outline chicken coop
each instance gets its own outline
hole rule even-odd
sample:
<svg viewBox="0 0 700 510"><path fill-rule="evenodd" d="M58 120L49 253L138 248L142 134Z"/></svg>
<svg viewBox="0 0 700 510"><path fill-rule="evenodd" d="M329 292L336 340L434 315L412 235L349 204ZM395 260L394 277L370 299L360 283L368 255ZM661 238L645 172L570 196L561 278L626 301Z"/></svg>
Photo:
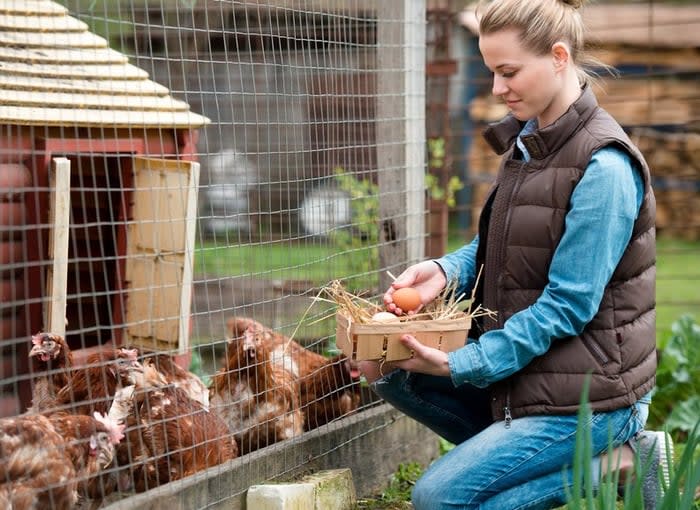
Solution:
<svg viewBox="0 0 700 510"><path fill-rule="evenodd" d="M4 414L17 412L29 403L28 387L23 383L27 370L27 338L40 331L64 333L78 362L91 352L109 345L130 344L185 351L188 339L192 281L192 260L197 203L198 164L195 160L198 131L210 121L191 111L188 104L173 97L167 87L150 80L147 72L129 63L126 56L110 48L106 40L90 32L87 24L69 15L66 8L52 1L2 2L0 45L1 86L0 113L1 142L0 185L1 258L3 379Z"/></svg>
<svg viewBox="0 0 700 510"><path fill-rule="evenodd" d="M128 2L0 0L0 240L2 385L0 428L10 439L37 425L50 440L41 445L28 436L12 444L35 449L44 465L24 466L21 479L38 481L27 493L42 508L104 507L135 508L245 506L246 491L254 484L326 468L375 465L354 474L354 487L366 494L410 452L425 463L438 451L429 431L379 404L335 345L326 310L309 310L311 298L333 278L357 281L354 292L377 295L390 278L378 266L395 271L422 257L424 246L423 36L424 6L421 2L315 2L302 8L295 2ZM356 447L358 440L396 445L379 465ZM17 481L2 478L1 502L19 506L22 492L3 491ZM8 458L21 453L8 446Z"/></svg>

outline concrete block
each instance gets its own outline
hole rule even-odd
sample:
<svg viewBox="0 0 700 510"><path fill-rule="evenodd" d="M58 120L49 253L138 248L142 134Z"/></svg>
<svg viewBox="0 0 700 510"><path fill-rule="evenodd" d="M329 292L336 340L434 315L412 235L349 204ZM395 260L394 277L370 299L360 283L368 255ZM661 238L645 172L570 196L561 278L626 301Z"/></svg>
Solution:
<svg viewBox="0 0 700 510"><path fill-rule="evenodd" d="M282 483L253 485L247 490L246 505L247 510L352 510L356 504L356 494L352 478L351 470L347 468L323 471L307 476L294 483Z"/></svg>
<svg viewBox="0 0 700 510"><path fill-rule="evenodd" d="M247 510L310 510L314 508L314 485L311 483L294 483L290 484L273 484L253 485L247 490L246 505Z"/></svg>

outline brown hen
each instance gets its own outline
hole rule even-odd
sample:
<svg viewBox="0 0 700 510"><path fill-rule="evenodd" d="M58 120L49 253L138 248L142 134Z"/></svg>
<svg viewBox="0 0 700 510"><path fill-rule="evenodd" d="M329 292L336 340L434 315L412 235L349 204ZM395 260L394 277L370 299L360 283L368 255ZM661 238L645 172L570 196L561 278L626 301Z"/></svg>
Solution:
<svg viewBox="0 0 700 510"><path fill-rule="evenodd" d="M134 384L136 375L141 373L144 369L137 359L138 351L134 349L120 348L91 354L86 360L85 366L74 369L70 379L67 383L58 393L56 399L56 404L68 408L77 414L90 415L95 411L106 413L111 405L113 397L119 387Z"/></svg>
<svg viewBox="0 0 700 510"><path fill-rule="evenodd" d="M0 419L0 507L16 510L47 508L58 510L73 508L80 496L91 497L96 490L96 477L113 462L114 446L123 436L123 427L97 412L94 416L81 416L62 413L56 413L48 416L36 414Z"/></svg>
<svg viewBox="0 0 700 510"><path fill-rule="evenodd" d="M253 330L260 341L264 343L269 352L273 362L280 365L298 378L303 378L327 363L328 359L324 356L304 347L292 339L267 327L251 318L233 317L227 321L228 330L231 338L242 337L247 329Z"/></svg>
<svg viewBox="0 0 700 510"><path fill-rule="evenodd" d="M301 407L304 414L305 431L311 430L338 418L348 415L356 411L360 403L360 386L353 377L345 356L341 355L327 360L325 364L319 367L300 380L301 394Z"/></svg>
<svg viewBox="0 0 700 510"><path fill-rule="evenodd" d="M182 389L170 383L165 375L157 369L151 359L146 358L138 370L131 370L129 377L136 384L126 420L126 440L118 447L116 455L119 468L112 481L119 490L131 490L142 492L162 484L177 480L234 458L238 456L238 448L226 425L220 417L207 411L199 402L194 400Z"/></svg>
<svg viewBox="0 0 700 510"><path fill-rule="evenodd" d="M292 339L265 326L251 318L234 317L226 321L231 337L239 337L245 334L245 330L253 330L270 351L273 362L293 373L297 377L301 393L300 404L305 420L304 430L310 430L340 417L350 414L358 408L360 401L359 373L352 368L346 356L327 357L306 348Z"/></svg>
<svg viewBox="0 0 700 510"><path fill-rule="evenodd" d="M155 368L163 375L166 383L180 388L186 392L189 397L198 402L207 410L209 407L209 390L199 377L195 374L179 366L175 361L172 356L162 353L145 352L143 362L151 361Z"/></svg>
<svg viewBox="0 0 700 510"><path fill-rule="evenodd" d="M247 453L274 443L303 434L303 419L299 402L299 387L296 377L282 366L273 362L266 338L254 324L250 324L239 337L232 338L227 345L227 353L223 366L213 378L210 399L212 410L222 416L229 429L237 439L241 453Z"/></svg>
<svg viewBox="0 0 700 510"><path fill-rule="evenodd" d="M29 412L40 412L50 409L53 405L58 392L67 384L71 374L73 363L71 350L62 336L54 333L41 332L31 337L32 347L29 353L31 372L34 376L32 392L32 403Z"/></svg>

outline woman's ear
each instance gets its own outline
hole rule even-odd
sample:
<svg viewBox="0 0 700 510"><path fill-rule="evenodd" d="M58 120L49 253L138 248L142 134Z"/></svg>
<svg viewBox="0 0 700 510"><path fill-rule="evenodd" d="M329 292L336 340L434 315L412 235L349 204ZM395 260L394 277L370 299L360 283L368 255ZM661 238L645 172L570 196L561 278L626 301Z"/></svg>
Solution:
<svg viewBox="0 0 700 510"><path fill-rule="evenodd" d="M565 43L560 41L555 43L552 47L552 53L554 64L556 69L561 69L566 66L569 62L570 56L570 51L568 45Z"/></svg>

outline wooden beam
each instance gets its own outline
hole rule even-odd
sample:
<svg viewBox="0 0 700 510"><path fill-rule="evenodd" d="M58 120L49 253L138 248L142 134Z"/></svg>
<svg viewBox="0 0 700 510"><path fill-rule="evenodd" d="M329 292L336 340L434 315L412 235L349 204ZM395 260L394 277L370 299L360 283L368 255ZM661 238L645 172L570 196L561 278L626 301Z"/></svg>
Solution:
<svg viewBox="0 0 700 510"><path fill-rule="evenodd" d="M377 15L377 115L376 130L378 181L380 195L380 266L398 275L405 267L422 259L424 255L425 211L424 179L425 173L425 0L401 0L392 2L377 2ZM383 271L380 277L380 291L386 289L392 280Z"/></svg>
<svg viewBox="0 0 700 510"><path fill-rule="evenodd" d="M47 285L48 301L46 305L46 313L44 322L46 330L65 337L67 292L68 258L70 214L71 205L70 192L70 161L66 158L54 158L49 172L50 202L49 258L53 262L48 272Z"/></svg>

